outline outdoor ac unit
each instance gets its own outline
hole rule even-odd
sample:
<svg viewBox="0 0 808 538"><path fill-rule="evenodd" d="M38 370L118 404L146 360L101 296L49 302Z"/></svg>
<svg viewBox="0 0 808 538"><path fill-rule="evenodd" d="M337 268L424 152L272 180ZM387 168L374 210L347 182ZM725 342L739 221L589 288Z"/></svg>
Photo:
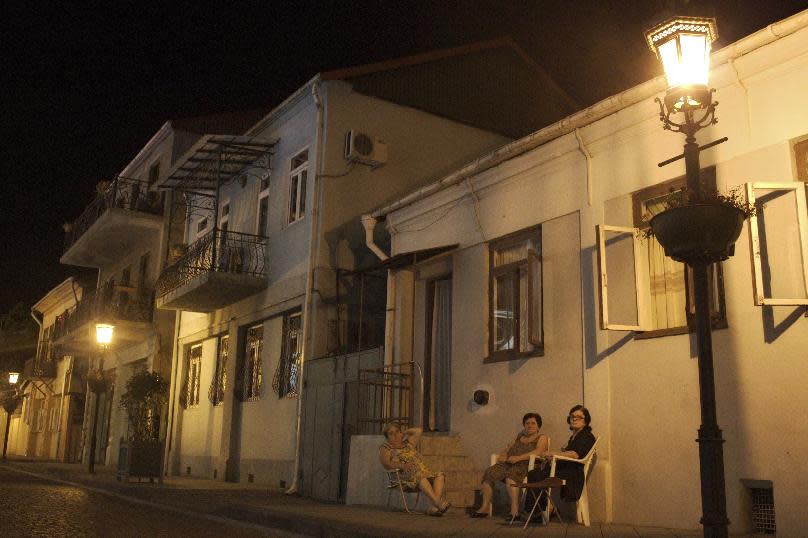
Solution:
<svg viewBox="0 0 808 538"><path fill-rule="evenodd" d="M387 159L387 146L385 142L370 135L353 130L349 130L346 134L345 138L344 153L346 160L376 166L386 163Z"/></svg>

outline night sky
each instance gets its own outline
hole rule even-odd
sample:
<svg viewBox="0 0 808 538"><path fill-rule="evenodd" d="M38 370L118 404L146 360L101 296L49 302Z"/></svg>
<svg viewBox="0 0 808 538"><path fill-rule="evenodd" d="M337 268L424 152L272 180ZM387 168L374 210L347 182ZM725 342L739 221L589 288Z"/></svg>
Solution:
<svg viewBox="0 0 808 538"><path fill-rule="evenodd" d="M274 106L319 72L510 35L583 107L660 74L661 68L645 45L642 32L664 12L706 12L718 18L718 48L808 7L805 0L690 1L652 0L616 1L442 1L316 2L268 0L263 2L79 2L4 2L2 10L2 125L0 263L0 314L19 300L29 306L74 271L57 263L63 249L62 223L76 218L93 197L95 183L119 173L167 119Z"/></svg>

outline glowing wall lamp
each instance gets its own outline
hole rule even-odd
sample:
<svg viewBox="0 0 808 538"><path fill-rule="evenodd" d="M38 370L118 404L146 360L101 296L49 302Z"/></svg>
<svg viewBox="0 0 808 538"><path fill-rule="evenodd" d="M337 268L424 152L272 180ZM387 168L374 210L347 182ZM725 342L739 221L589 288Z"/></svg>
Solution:
<svg viewBox="0 0 808 538"><path fill-rule="evenodd" d="M98 344L107 347L111 342L113 337L114 327L113 325L98 323L100 324L96 324L96 339Z"/></svg>
<svg viewBox="0 0 808 538"><path fill-rule="evenodd" d="M9 372L8 376L8 380L11 385L15 385L18 382L19 378L19 372Z"/></svg>

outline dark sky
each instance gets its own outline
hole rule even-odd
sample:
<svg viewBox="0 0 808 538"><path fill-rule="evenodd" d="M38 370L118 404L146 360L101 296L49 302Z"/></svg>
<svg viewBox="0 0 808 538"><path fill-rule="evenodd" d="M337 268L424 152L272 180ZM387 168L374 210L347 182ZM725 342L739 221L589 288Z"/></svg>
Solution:
<svg viewBox="0 0 808 538"><path fill-rule="evenodd" d="M58 263L63 244L62 222L75 219L92 199L95 183L118 173L167 119L219 112L273 107L318 72L510 35L583 107L661 73L661 68L644 44L642 31L664 11L705 11L718 18L718 48L807 7L805 0L700 0L404 1L400 0L319 2L269 0L258 2L203 2L6 2L0 15L2 82L2 158L0 162L0 313L19 300L29 306L72 272Z"/></svg>

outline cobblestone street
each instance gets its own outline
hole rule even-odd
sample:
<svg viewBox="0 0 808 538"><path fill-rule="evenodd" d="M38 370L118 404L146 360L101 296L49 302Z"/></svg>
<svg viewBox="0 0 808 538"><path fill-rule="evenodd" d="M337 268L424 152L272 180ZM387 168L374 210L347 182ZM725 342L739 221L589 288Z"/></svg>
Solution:
<svg viewBox="0 0 808 538"><path fill-rule="evenodd" d="M269 536L294 536L293 534L270 530L232 520L216 519L175 509L161 509L154 506L89 489L43 479L0 467L0 535L5 536L189 536L206 537L231 535L248 537Z"/></svg>

